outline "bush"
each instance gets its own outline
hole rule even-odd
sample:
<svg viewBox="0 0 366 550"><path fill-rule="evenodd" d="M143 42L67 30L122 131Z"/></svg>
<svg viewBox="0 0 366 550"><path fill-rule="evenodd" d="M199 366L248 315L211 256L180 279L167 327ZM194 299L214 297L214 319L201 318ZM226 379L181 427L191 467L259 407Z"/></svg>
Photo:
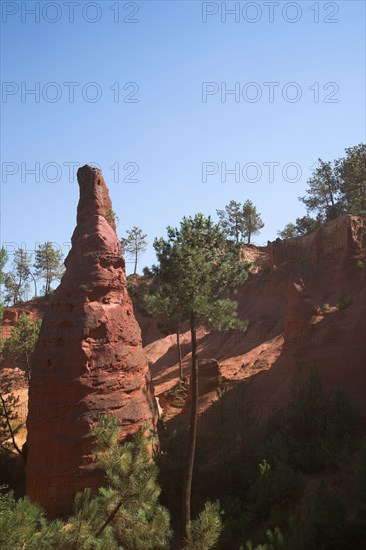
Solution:
<svg viewBox="0 0 366 550"><path fill-rule="evenodd" d="M183 408L188 394L189 384L187 378L181 379L169 390L165 392L165 397L169 399L173 407L179 408Z"/></svg>

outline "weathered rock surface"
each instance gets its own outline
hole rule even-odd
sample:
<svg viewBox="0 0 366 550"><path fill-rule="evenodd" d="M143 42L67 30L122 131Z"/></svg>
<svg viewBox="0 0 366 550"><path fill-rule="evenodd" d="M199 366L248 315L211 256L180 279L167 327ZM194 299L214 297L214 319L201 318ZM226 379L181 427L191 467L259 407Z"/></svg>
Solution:
<svg viewBox="0 0 366 550"><path fill-rule="evenodd" d="M313 319L317 312L316 308L311 302L309 294L300 275L297 274L293 276L288 289L288 296L287 310L285 319L284 336L285 343L294 343L303 339L305 333L308 329Z"/></svg>
<svg viewBox="0 0 366 550"><path fill-rule="evenodd" d="M146 421L154 428L157 414L148 367L141 343L141 335L126 288L126 278L120 244L112 222L112 205L101 171L84 165L78 172L80 198L77 213L77 225L72 237L72 248L65 262L66 271L44 316L39 338L32 361L33 369L29 392L28 436L27 440L28 454L26 468L28 496L45 508L49 517L64 516L71 512L74 495L86 487L98 487L104 481L101 472L96 469L91 452L95 444L91 432L100 414L111 413L121 421L121 441L132 434Z"/></svg>

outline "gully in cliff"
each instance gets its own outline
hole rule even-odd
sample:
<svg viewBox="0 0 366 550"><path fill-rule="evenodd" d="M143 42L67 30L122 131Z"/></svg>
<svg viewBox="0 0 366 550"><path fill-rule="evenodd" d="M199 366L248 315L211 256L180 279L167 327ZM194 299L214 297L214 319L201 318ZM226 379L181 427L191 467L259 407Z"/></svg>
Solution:
<svg viewBox="0 0 366 550"><path fill-rule="evenodd" d="M87 166L78 169L78 181L80 188L80 198L77 211L77 224L72 237L72 248L65 261L66 271L44 316L32 363L33 367L29 391L29 412L27 422L28 436L27 440L28 454L26 469L28 496L43 507L50 518L69 515L75 494L87 487L95 488L103 482L103 478L93 462L91 453L94 443L91 432L101 414L113 414L121 422L121 441L133 433L146 421L155 429L157 415L147 362L142 348L140 331L126 287L126 278L120 243L111 219L112 205L107 188L100 170Z"/></svg>

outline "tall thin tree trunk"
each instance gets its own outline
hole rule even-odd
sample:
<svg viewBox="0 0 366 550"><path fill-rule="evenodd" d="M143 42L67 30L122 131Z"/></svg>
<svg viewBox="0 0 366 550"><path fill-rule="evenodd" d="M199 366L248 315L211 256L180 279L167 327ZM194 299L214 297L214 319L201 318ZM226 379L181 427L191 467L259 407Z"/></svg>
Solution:
<svg viewBox="0 0 366 550"><path fill-rule="evenodd" d="M26 358L27 370L27 374L28 386L30 382L30 380L31 367L30 362L28 352L27 351L25 352Z"/></svg>
<svg viewBox="0 0 366 550"><path fill-rule="evenodd" d="M138 255L137 250L136 248L135 257L134 272L135 275L137 271Z"/></svg>
<svg viewBox="0 0 366 550"><path fill-rule="evenodd" d="M198 367L197 346L195 316L195 312L192 310L190 318L191 341L192 355L191 378L190 382L191 390L191 407L190 422L187 461L183 489L182 512L182 528L185 535L187 536L188 525L191 518L191 495L193 471L195 453L197 430L198 408Z"/></svg>
<svg viewBox="0 0 366 550"><path fill-rule="evenodd" d="M33 274L30 271L30 274L32 278L34 283L35 293L35 297L37 297L37 285L36 280Z"/></svg>
<svg viewBox="0 0 366 550"><path fill-rule="evenodd" d="M182 357L180 341L179 325L176 333L177 342L177 346L179 363L179 375L181 380L182 380L184 376L183 376Z"/></svg>

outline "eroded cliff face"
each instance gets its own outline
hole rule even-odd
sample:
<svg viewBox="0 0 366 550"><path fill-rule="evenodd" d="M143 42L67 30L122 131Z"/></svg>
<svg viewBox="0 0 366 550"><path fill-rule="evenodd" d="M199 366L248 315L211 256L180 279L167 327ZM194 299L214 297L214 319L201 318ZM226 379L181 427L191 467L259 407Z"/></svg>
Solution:
<svg viewBox="0 0 366 550"><path fill-rule="evenodd" d="M103 474L96 469L92 454L94 442L91 432L101 414L112 414L121 421L121 441L131 435L146 421L155 430L157 414L148 366L141 343L141 334L126 287L126 278L120 244L113 225L112 206L107 187L99 170L86 166L78 170L80 197L77 213L77 225L72 237L72 248L65 262L66 271L44 316L39 338L32 361L33 368L29 391L29 411L27 421L27 439L28 455L26 467L27 495L46 509L49 518L71 514L74 495L86 487L98 487L103 481Z"/></svg>

